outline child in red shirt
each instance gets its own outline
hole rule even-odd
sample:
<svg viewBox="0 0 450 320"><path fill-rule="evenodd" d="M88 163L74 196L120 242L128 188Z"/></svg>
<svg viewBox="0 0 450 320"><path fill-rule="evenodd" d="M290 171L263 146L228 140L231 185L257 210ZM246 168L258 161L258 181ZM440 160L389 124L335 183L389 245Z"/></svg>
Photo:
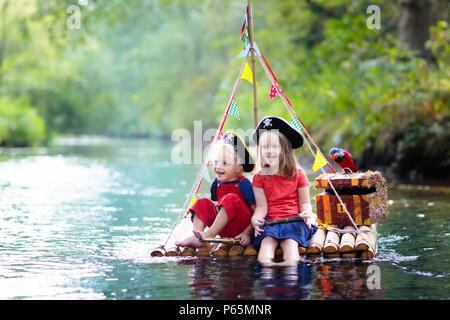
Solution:
<svg viewBox="0 0 450 320"><path fill-rule="evenodd" d="M303 170L298 166L293 153L293 148L299 148L303 143L303 139L300 133L282 118L270 116L261 120L252 137L258 145L258 159L261 169L253 178L253 187L256 203L256 207L251 221L255 231L254 245L259 246L258 260L265 265L272 265L275 251L279 244L283 250L284 265L296 264L299 259L298 245L308 246L317 227L310 224L313 216L309 190L309 183ZM261 227L265 220L277 220L292 217L299 215L302 217L304 221L270 225Z"/></svg>
<svg viewBox="0 0 450 320"><path fill-rule="evenodd" d="M252 227L251 223L251 217L255 206L255 202L251 182L243 176L243 172L251 172L254 168L254 162L252 157L245 144L237 134L231 132L227 132L218 146L216 157L213 163L213 167L216 177L211 186L211 199L205 198L198 199L190 209L192 215L193 229L194 235L174 244L178 246L185 246L200 247L205 245L199 241L199 238L209 238L218 235L222 237L233 237L241 239L240 244L244 246L250 244ZM205 232L204 230L207 225L210 228Z"/></svg>

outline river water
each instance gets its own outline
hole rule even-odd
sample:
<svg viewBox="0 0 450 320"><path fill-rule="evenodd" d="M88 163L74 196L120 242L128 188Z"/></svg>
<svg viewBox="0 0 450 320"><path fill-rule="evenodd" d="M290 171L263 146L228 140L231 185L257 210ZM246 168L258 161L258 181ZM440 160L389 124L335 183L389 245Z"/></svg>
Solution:
<svg viewBox="0 0 450 320"><path fill-rule="evenodd" d="M81 137L60 139L59 143L47 148L27 149L0 149L0 299L255 299L450 299L449 288L450 186L412 185L389 181L389 217L379 224L378 256L373 260L306 258L295 267L286 268L264 268L252 258L234 258L150 257L150 250L163 242L180 210L194 180L198 166L171 164L171 142L157 141L112 140L103 138ZM206 182L200 191L206 195L208 190ZM311 173L310 182L315 179Z"/></svg>

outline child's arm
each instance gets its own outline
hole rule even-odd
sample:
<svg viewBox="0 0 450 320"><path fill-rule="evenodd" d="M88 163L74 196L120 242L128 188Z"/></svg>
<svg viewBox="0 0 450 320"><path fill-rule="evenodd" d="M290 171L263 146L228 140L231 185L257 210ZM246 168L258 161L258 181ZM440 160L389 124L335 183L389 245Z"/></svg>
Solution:
<svg viewBox="0 0 450 320"><path fill-rule="evenodd" d="M312 218L312 206L310 202L310 195L309 186L305 186L305 187L298 188L299 208L301 214L299 215L304 219L306 226L307 224L308 229L311 229L311 223L309 219Z"/></svg>
<svg viewBox="0 0 450 320"><path fill-rule="evenodd" d="M253 214L251 221L254 229L255 229L255 236L257 236L264 231L258 227L264 222L264 218L266 217L268 209L267 200L263 189L253 186L253 192L255 197L256 207Z"/></svg>

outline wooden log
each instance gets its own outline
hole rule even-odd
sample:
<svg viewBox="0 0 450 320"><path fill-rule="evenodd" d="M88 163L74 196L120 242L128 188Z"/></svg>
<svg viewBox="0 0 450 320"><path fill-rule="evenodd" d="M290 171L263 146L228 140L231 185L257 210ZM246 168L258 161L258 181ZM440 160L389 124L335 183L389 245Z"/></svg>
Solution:
<svg viewBox="0 0 450 320"><path fill-rule="evenodd" d="M211 246L207 245L208 246L204 246L197 249L196 254L198 256L203 256L201 257L210 256L212 248Z"/></svg>
<svg viewBox="0 0 450 320"><path fill-rule="evenodd" d="M258 255L258 251L255 246L251 245L248 246L244 249L243 256L247 256L251 257L256 256Z"/></svg>
<svg viewBox="0 0 450 320"><path fill-rule="evenodd" d="M240 242L240 239L232 238L199 238L200 243L201 242L210 243L219 243L232 244L232 245L241 243Z"/></svg>
<svg viewBox="0 0 450 320"><path fill-rule="evenodd" d="M364 251L361 251L361 258L364 259L370 259L374 258L375 254L376 256L376 251L372 250L371 248L368 249Z"/></svg>
<svg viewBox="0 0 450 320"><path fill-rule="evenodd" d="M339 252L342 253L351 253L355 251L355 244L356 234L350 233L345 233L343 234L342 234L340 243L339 248ZM354 230L356 229L352 226L347 226L343 228L345 229L343 230Z"/></svg>
<svg viewBox="0 0 450 320"><path fill-rule="evenodd" d="M327 234L322 252L328 254L337 253L339 248L340 237L338 233L330 231L328 231Z"/></svg>
<svg viewBox="0 0 450 320"><path fill-rule="evenodd" d="M160 245L162 246L159 246L155 248L151 251L151 256L156 257L161 257L165 255L165 251L164 246Z"/></svg>
<svg viewBox="0 0 450 320"><path fill-rule="evenodd" d="M175 246L172 247L166 250L165 255L166 256L177 256L181 254L179 247Z"/></svg>
<svg viewBox="0 0 450 320"><path fill-rule="evenodd" d="M298 249L300 255L302 255L306 254L306 250L307 250L305 247L301 246L299 246Z"/></svg>
<svg viewBox="0 0 450 320"><path fill-rule="evenodd" d="M220 244L217 248L212 251L214 257L226 257L231 246L230 244Z"/></svg>
<svg viewBox="0 0 450 320"><path fill-rule="evenodd" d="M368 241L368 247L367 249L362 251L361 254L361 258L365 259L369 259L374 258L377 252L377 248L378 246L377 241L377 237L376 224L372 224L371 227L372 232L367 234L368 238L367 243Z"/></svg>
<svg viewBox="0 0 450 320"><path fill-rule="evenodd" d="M325 253L323 254L325 258L329 258L330 259L335 258L339 258L340 256L341 255L337 252L333 253Z"/></svg>
<svg viewBox="0 0 450 320"><path fill-rule="evenodd" d="M369 228L369 226L363 226L359 227L359 230L363 231L367 230L368 231L373 231L371 232L357 234L359 235L356 237L355 248L356 251L364 251L369 249L370 248L371 248L373 252L377 242L376 224L372 224Z"/></svg>
<svg viewBox="0 0 450 320"><path fill-rule="evenodd" d="M356 256L356 252L354 251L350 252L341 253L341 254L343 258L355 258Z"/></svg>
<svg viewBox="0 0 450 320"><path fill-rule="evenodd" d="M186 247L184 247L181 253L181 256L195 256L196 250L195 248L188 246Z"/></svg>
<svg viewBox="0 0 450 320"><path fill-rule="evenodd" d="M244 251L244 247L240 245L234 245L229 249L228 254L228 256L231 257L238 257L242 256Z"/></svg>
<svg viewBox="0 0 450 320"><path fill-rule="evenodd" d="M326 230L320 229L318 229L312 238L309 246L307 249L307 254L320 254L322 250L326 237Z"/></svg>

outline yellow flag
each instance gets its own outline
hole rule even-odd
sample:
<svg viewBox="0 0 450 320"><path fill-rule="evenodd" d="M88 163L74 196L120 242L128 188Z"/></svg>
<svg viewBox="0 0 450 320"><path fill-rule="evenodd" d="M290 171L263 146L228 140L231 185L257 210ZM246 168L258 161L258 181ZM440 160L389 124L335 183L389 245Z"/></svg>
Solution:
<svg viewBox="0 0 450 320"><path fill-rule="evenodd" d="M189 208L193 206L193 205L196 201L196 196L195 194L189 206Z"/></svg>
<svg viewBox="0 0 450 320"><path fill-rule="evenodd" d="M318 170L327 164L327 161L319 150L317 150L314 163L312 168L314 172Z"/></svg>
<svg viewBox="0 0 450 320"><path fill-rule="evenodd" d="M244 79L250 82L251 83L253 83L253 77L252 72L248 63L249 62L246 62L241 78L242 79Z"/></svg>

